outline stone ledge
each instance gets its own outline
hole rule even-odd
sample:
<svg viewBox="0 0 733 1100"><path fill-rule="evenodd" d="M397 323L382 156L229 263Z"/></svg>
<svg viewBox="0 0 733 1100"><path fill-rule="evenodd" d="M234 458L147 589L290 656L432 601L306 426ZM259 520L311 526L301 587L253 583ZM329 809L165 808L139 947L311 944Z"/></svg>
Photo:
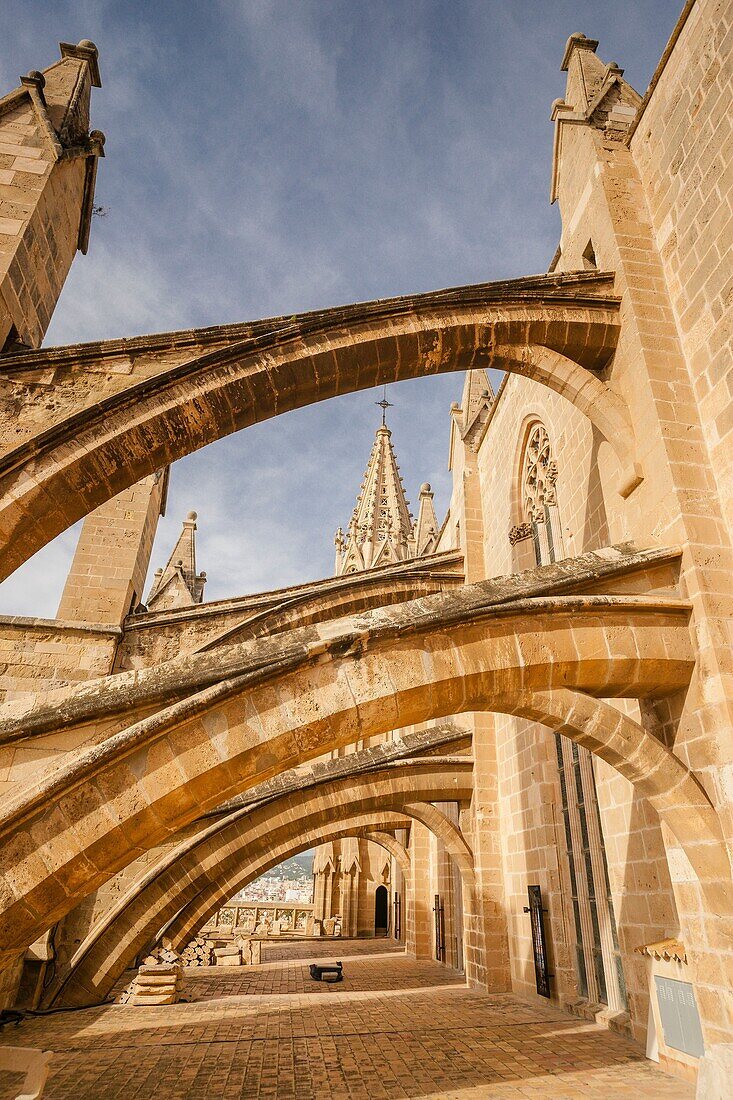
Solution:
<svg viewBox="0 0 733 1100"><path fill-rule="evenodd" d="M123 633L122 628L103 624L90 623L22 616L8 616L0 615L0 627L6 626L22 628L28 630L37 630L61 632L79 632L89 634L102 634L108 636L121 637Z"/></svg>

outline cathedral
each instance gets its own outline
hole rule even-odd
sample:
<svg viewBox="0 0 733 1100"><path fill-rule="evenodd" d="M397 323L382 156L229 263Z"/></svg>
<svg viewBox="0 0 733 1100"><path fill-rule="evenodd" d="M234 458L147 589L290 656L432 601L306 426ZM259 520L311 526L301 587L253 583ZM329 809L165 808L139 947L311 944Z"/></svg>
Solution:
<svg viewBox="0 0 733 1100"><path fill-rule="evenodd" d="M562 216L561 240L546 273L283 317L60 347L42 341L76 252L87 253L104 134L90 127L101 62L94 42L61 43L60 58L0 98L0 580L74 523L84 521L55 619L0 616L0 1008L0 1096L220 1097L730 1097L733 1071L733 152L732 0L687 0L647 91L639 94L593 38L571 33L560 63L565 92L549 107L555 140L548 189ZM382 413L352 514L336 532L334 574L273 591L209 600L196 555L197 513L189 512L167 563L148 578L156 530L178 459L249 425L336 395L379 387ZM383 386L455 371L449 442L450 504L437 514L431 484L403 485ZM313 901L234 902L265 872L313 850Z"/></svg>

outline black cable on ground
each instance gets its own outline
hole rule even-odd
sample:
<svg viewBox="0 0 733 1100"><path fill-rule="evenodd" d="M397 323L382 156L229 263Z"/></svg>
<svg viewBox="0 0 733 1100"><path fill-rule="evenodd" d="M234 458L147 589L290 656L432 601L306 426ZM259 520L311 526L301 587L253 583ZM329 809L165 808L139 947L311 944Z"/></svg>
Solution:
<svg viewBox="0 0 733 1100"><path fill-rule="evenodd" d="M0 1029L13 1022L17 1026L27 1018L43 1017L61 1013L84 1011L91 1009L113 1004L112 999L107 999L100 1002L88 1005L62 1007L50 1009L24 1009L20 1010L6 1009L0 1011Z"/></svg>

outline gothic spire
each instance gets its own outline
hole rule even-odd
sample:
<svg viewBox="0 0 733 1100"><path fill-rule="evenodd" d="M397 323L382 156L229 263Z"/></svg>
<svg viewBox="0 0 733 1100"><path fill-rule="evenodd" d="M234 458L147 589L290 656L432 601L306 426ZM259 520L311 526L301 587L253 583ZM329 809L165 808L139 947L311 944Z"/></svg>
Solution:
<svg viewBox="0 0 733 1100"><path fill-rule="evenodd" d="M414 554L411 544L413 525L391 440L391 431L383 423L377 430L374 442L355 507L345 535L340 527L336 535L336 575L353 572L406 559Z"/></svg>
<svg viewBox="0 0 733 1100"><path fill-rule="evenodd" d="M413 552L416 557L436 552L439 528L434 506L434 494L429 483L421 484L418 516L414 530L414 548Z"/></svg>
<svg viewBox="0 0 733 1100"><path fill-rule="evenodd" d="M463 434L468 431L479 414L489 406L494 398L494 392L487 374L483 368L466 370L463 394L461 401L461 407L463 415Z"/></svg>
<svg viewBox="0 0 733 1100"><path fill-rule="evenodd" d="M465 377L464 388L460 406L462 424L459 420L461 436L468 446L473 446L479 442L495 398L494 392L487 374L483 368L467 370Z"/></svg>
<svg viewBox="0 0 733 1100"><path fill-rule="evenodd" d="M148 611L154 611L191 606L202 602L206 576L204 572L197 574L196 565L195 537L197 513L192 511L187 516L183 523L182 530L165 568L156 570L152 588L147 600Z"/></svg>

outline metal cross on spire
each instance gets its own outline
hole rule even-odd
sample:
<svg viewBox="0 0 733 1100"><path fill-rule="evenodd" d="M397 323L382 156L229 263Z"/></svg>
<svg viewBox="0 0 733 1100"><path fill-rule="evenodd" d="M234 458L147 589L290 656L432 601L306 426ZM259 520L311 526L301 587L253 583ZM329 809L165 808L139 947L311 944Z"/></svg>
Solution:
<svg viewBox="0 0 733 1100"><path fill-rule="evenodd" d="M386 427L386 410L390 407L394 407L393 404L388 401L386 395L387 387L385 383L382 400L374 403L378 406L382 408L382 425Z"/></svg>

